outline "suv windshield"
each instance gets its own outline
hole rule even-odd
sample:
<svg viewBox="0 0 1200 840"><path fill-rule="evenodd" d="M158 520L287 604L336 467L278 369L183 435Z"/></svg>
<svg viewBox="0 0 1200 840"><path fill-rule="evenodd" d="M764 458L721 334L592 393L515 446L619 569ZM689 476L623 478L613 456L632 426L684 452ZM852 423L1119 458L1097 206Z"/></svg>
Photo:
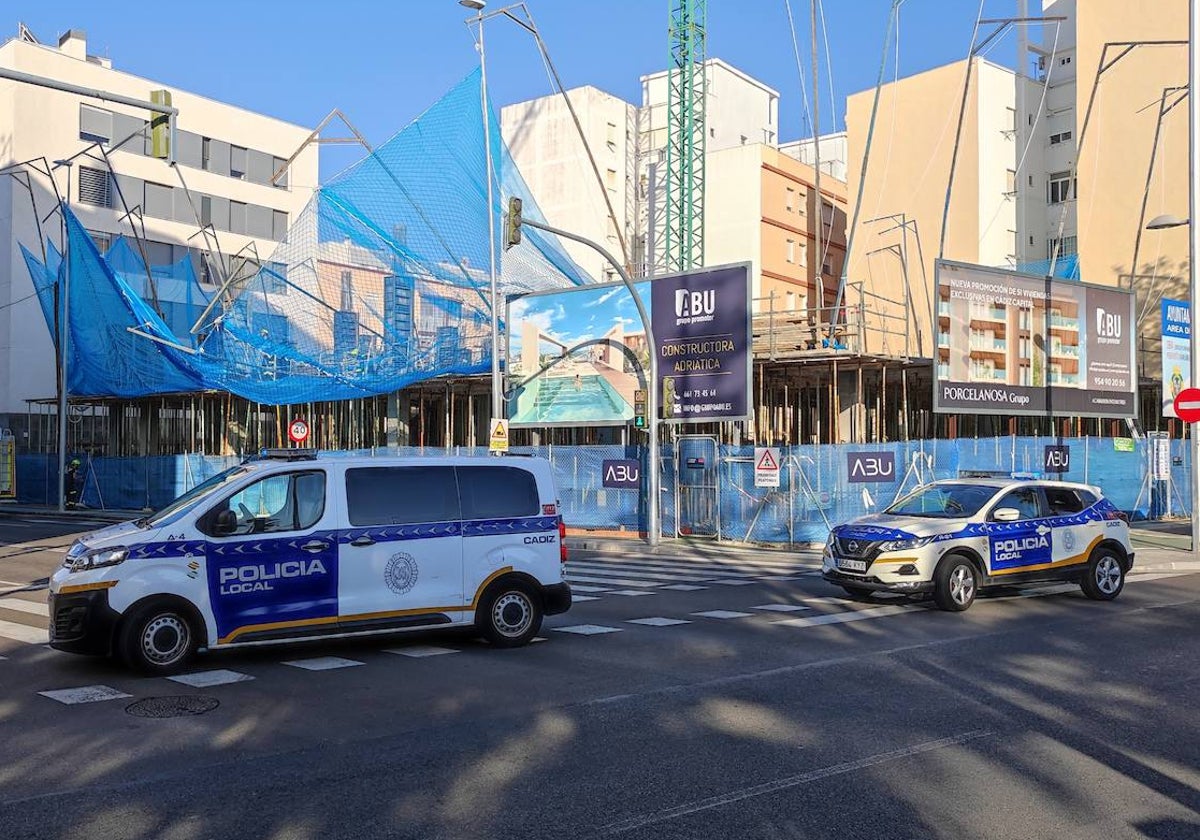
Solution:
<svg viewBox="0 0 1200 840"><path fill-rule="evenodd" d="M222 487L246 474L247 468L243 466L235 466L213 476L197 485L177 498L166 506L138 523L145 527L154 527L165 521L185 507L197 500L207 496Z"/></svg>
<svg viewBox="0 0 1200 840"><path fill-rule="evenodd" d="M975 515L997 492L997 488L984 485L956 484L934 484L920 488L897 502L884 512L889 515L937 518L963 518Z"/></svg>

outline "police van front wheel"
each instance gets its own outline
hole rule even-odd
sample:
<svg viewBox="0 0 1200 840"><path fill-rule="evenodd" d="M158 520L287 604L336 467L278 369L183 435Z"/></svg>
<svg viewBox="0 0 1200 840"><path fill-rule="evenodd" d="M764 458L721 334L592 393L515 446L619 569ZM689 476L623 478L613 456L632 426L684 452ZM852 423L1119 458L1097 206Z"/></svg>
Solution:
<svg viewBox="0 0 1200 840"><path fill-rule="evenodd" d="M516 581L495 586L484 598L476 615L476 627L486 640L496 647L520 647L531 641L541 628L543 613L541 599L524 583Z"/></svg>
<svg viewBox="0 0 1200 840"><path fill-rule="evenodd" d="M1107 601L1115 599L1122 591L1125 580L1125 566L1120 557L1109 548L1099 548L1092 554L1085 572L1080 582L1082 591L1089 599Z"/></svg>
<svg viewBox="0 0 1200 840"><path fill-rule="evenodd" d="M958 555L951 555L942 559L935 572L934 579L935 584L934 595L935 602L940 609L950 611L964 611L972 605L977 594L979 575L975 566L968 558Z"/></svg>
<svg viewBox="0 0 1200 840"><path fill-rule="evenodd" d="M188 663L198 647L197 637L192 618L175 604L160 602L147 604L137 609L121 625L118 636L116 650L121 659L129 666L144 673L162 675L175 673Z"/></svg>

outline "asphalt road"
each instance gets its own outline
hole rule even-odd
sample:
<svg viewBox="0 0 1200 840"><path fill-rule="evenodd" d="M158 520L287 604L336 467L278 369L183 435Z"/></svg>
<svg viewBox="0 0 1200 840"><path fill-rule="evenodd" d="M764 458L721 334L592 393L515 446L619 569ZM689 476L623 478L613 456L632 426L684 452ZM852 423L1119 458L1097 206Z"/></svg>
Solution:
<svg viewBox="0 0 1200 840"><path fill-rule="evenodd" d="M764 554L723 561L690 557L576 555L569 569L580 595L594 598L546 621L542 641L520 650L496 651L466 635L445 632L362 642L264 648L202 656L195 672L228 671L233 682L202 687L134 676L105 661L74 657L2 635L12 625L44 627L39 586L71 540L64 527L0 522L0 691L0 838L586 838L1200 838L1200 651L1200 575L1134 577L1117 602L1097 605L1072 589L1011 591L956 615L898 602L848 603L807 569ZM156 719L131 715L129 707L152 697L213 705L204 714ZM68 705L38 692L103 686L128 697ZM590 636L567 630L588 625L610 629Z"/></svg>

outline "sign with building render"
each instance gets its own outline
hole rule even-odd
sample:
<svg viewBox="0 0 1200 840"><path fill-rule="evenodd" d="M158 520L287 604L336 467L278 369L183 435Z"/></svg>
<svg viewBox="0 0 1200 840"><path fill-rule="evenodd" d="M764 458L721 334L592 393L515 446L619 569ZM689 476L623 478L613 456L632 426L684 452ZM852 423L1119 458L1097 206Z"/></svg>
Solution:
<svg viewBox="0 0 1200 840"><path fill-rule="evenodd" d="M647 383L651 352L634 301L623 283L597 284L566 290L508 297L509 422L516 427L632 425L644 413L646 388L657 387L662 418L670 422L702 422L750 419L751 409L750 263L740 263L639 280L635 285L651 320L655 338L659 381Z"/></svg>
<svg viewBox="0 0 1200 840"><path fill-rule="evenodd" d="M1030 275L977 265L938 260L936 264L936 289L933 318L936 328L934 410L942 413L1101 417L1132 417L1137 414L1134 295L1121 289Z"/></svg>
<svg viewBox="0 0 1200 840"><path fill-rule="evenodd" d="M1192 385L1191 376L1190 343L1191 339L1190 306L1189 302L1163 298L1161 302L1161 361L1162 383L1162 413L1164 417L1177 417L1174 403L1177 396Z"/></svg>

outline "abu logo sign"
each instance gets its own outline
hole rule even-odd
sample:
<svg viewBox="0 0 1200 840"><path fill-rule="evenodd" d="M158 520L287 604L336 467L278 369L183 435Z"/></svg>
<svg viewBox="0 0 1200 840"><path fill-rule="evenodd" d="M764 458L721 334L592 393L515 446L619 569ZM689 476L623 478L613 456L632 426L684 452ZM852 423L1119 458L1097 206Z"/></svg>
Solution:
<svg viewBox="0 0 1200 840"><path fill-rule="evenodd" d="M714 314L716 309L716 290L698 291L692 291L685 289L677 289L675 293L675 312L677 318L694 318L698 316L710 316Z"/></svg>
<svg viewBox="0 0 1200 840"><path fill-rule="evenodd" d="M879 452L847 452L847 469L849 481L853 483L892 483L896 482L895 456L893 452L883 451Z"/></svg>
<svg viewBox="0 0 1200 840"><path fill-rule="evenodd" d="M1053 473L1065 473L1070 471L1070 450L1069 446L1063 446L1047 445L1044 449L1044 472Z"/></svg>
<svg viewBox="0 0 1200 840"><path fill-rule="evenodd" d="M639 460L603 460L602 465L602 486L606 488L619 489L639 489L641 484L640 465Z"/></svg>
<svg viewBox="0 0 1200 840"><path fill-rule="evenodd" d="M1097 308L1095 313L1096 319L1096 334L1102 343L1115 343L1121 340L1123 330L1123 316L1118 313L1109 312L1102 308Z"/></svg>

